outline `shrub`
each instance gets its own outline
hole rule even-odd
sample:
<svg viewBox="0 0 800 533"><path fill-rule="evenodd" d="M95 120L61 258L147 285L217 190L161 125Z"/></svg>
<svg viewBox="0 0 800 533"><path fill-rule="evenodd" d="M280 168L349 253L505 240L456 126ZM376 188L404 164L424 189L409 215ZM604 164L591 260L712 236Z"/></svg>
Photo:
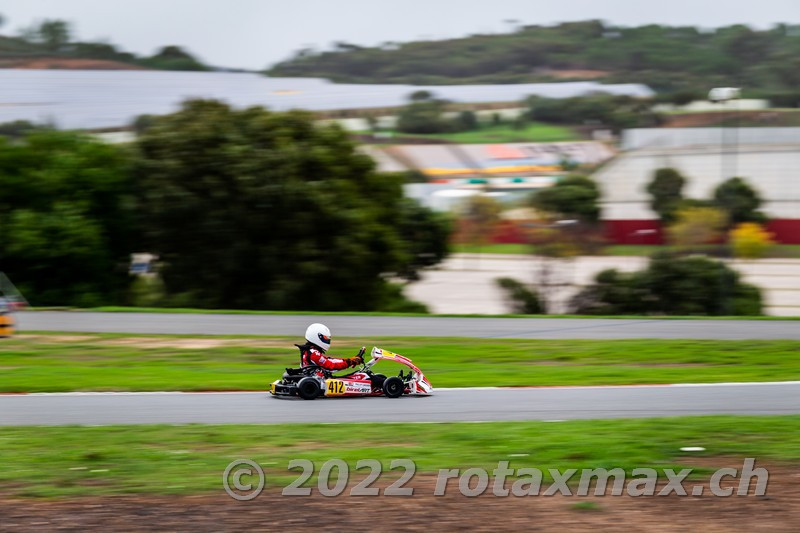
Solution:
<svg viewBox="0 0 800 533"><path fill-rule="evenodd" d="M572 311L582 314L654 314L677 315L758 315L762 313L762 300L759 288L741 282L739 274L721 262L698 256L678 257L668 253L661 253L653 256L647 270L631 273L621 273L615 270L606 270L596 276L595 283L580 291L571 301Z"/></svg>
<svg viewBox="0 0 800 533"><path fill-rule="evenodd" d="M158 276L137 276L132 283L129 291L130 297L130 303L135 307L158 307L164 305L165 295L165 290L163 282Z"/></svg>
<svg viewBox="0 0 800 533"><path fill-rule="evenodd" d="M727 180L719 185L714 192L714 201L719 208L725 210L729 215L730 224L736 224L744 222L756 222L760 223L766 220L765 215L758 210L762 203L762 199L756 190L749 185L746 181L739 177L735 177Z"/></svg>
<svg viewBox="0 0 800 533"><path fill-rule="evenodd" d="M675 214L679 208L683 199L682 190L686 183L686 178L674 168L659 168L654 174L653 181L648 184L646 189L651 197L650 206L659 216L663 224L669 224L675 221Z"/></svg>
<svg viewBox="0 0 800 533"><path fill-rule="evenodd" d="M520 282L512 278L505 277L496 279L496 283L505 293L511 309L511 312L517 314L544 314L544 308L537 293Z"/></svg>
<svg viewBox="0 0 800 533"><path fill-rule="evenodd" d="M768 249L774 242L771 237L771 234L760 225L755 223L742 223L730 232L730 241L732 245L735 256L739 258L759 258L763 257Z"/></svg>
<svg viewBox="0 0 800 533"><path fill-rule="evenodd" d="M669 239L672 244L683 247L688 247L711 243L721 238L723 230L727 222L727 218L724 212L718 209L710 207L688 207L678 211L676 215L676 222L668 228Z"/></svg>

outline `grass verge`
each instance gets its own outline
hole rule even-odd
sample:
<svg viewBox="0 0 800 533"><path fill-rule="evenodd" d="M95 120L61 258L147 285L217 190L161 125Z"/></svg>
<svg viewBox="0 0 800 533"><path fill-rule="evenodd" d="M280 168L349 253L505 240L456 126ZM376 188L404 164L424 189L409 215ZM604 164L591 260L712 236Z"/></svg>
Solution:
<svg viewBox="0 0 800 533"><path fill-rule="evenodd" d="M61 497L135 493L176 494L222 492L221 474L231 461L242 458L252 459L264 467L269 491L286 485L298 475L287 470L290 459L310 459L318 469L325 460L337 457L346 461L352 473L359 459L378 459L387 473L391 459L408 458L415 461L418 473L435 472L441 468L496 467L499 460L509 460L511 468L538 467L546 473L548 468L623 468L629 473L635 467L678 468L687 464L681 446L703 446L703 469L696 469L697 475L707 474L719 456L719 466L730 464L732 458L756 457L758 461L800 462L800 416L762 417L715 416L679 418L577 421L556 423L524 422L425 424L372 424L241 426L4 427L0 439L0 492L29 497Z"/></svg>
<svg viewBox="0 0 800 533"><path fill-rule="evenodd" d="M621 340L534 340L401 337L364 339L337 338L334 353L353 355L361 345L383 347L411 357L436 387L497 386L597 385L796 380L800 379L800 341ZM289 366L296 366L299 358L293 345L299 338L281 337L172 336L105 334L27 334L0 341L0 392L263 390ZM376 369L390 375L404 368L391 362L380 362Z"/></svg>

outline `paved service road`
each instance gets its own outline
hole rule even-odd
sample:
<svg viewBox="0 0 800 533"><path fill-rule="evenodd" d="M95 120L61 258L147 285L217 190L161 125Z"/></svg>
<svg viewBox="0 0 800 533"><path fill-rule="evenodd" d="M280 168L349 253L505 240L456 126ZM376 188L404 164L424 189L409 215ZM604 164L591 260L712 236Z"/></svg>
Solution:
<svg viewBox="0 0 800 533"><path fill-rule="evenodd" d="M510 318L414 317L290 315L120 313L73 312L19 312L18 317L20 330L75 332L106 332L164 334L218 334L293 335L301 337L309 323L322 321L332 329L334 336L362 337L395 336L472 337L483 338L600 339L653 338L676 339L783 339L800 340L800 321L633 319L562 319L554 318L532 319Z"/></svg>
<svg viewBox="0 0 800 533"><path fill-rule="evenodd" d="M800 413L800 382L784 383L695 385L490 389L455 389L438 391L430 397L320 399L311 401L270 397L267 393L86 393L14 395L0 395L0 425L54 425L77 424L86 425L207 423L211 424L248 423L264 424L310 422L417 422L539 420L682 416L715 414L772 415Z"/></svg>

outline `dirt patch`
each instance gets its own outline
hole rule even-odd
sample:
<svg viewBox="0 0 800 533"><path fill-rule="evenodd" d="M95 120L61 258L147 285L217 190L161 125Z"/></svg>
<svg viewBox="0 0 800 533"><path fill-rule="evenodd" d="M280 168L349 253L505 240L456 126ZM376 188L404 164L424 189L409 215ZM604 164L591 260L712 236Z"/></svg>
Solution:
<svg viewBox="0 0 800 533"><path fill-rule="evenodd" d="M35 341L39 343L50 343L54 344L72 342L83 342L95 340L98 338L97 337L86 335L42 335L20 334L13 337L16 339Z"/></svg>
<svg viewBox="0 0 800 533"><path fill-rule="evenodd" d="M541 531L557 530L642 531L672 532L685 531L796 531L800 518L800 467L770 466L769 488L766 497L712 497L707 489L703 496L633 497L571 497L563 496L497 497L486 495L475 498L464 497L452 486L445 497L432 496L435 485L434 476L417 476L412 483L415 489L414 497L347 497L326 498L316 494L309 497L281 496L277 489L268 490L252 502L237 502L222 494L198 496L126 496L50 501L0 497L0 531L84 531L93 529L135 531L232 531L313 529L322 531L415 530L425 529L446 530L461 528L479 531L522 529ZM686 488L702 482L685 482ZM740 461L729 466L742 466Z"/></svg>
<svg viewBox="0 0 800 533"><path fill-rule="evenodd" d="M285 340L251 339L231 339L207 337L189 338L167 338L145 337L125 337L112 339L99 339L96 344L110 346L134 346L144 348L168 348L191 349L207 349L232 346L243 347L290 347Z"/></svg>
<svg viewBox="0 0 800 533"><path fill-rule="evenodd" d="M46 57L40 57L36 58L16 58L0 60L0 68L19 69L58 69L81 70L149 70L144 67L110 60L70 58Z"/></svg>
<svg viewBox="0 0 800 533"><path fill-rule="evenodd" d="M293 348L284 339L240 339L205 337L178 338L162 337L130 337L108 338L86 335L47 335L21 334L14 337L16 339L33 341L40 344L81 343L91 342L93 344L103 346L132 346L146 348L208 349L227 346L254 347L259 348L270 347Z"/></svg>
<svg viewBox="0 0 800 533"><path fill-rule="evenodd" d="M96 343L100 345L111 346L134 346L142 348L171 348L194 349L208 349L232 345L224 339L206 338L188 338L172 339L141 337L131 337L129 338L105 339Z"/></svg>

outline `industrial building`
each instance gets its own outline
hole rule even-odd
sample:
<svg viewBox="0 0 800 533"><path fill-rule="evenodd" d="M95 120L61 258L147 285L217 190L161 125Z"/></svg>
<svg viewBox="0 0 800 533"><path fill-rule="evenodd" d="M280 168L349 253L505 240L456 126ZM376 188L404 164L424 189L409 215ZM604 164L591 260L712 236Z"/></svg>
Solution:
<svg viewBox="0 0 800 533"><path fill-rule="evenodd" d="M742 177L757 191L763 200L762 211L769 218L768 227L777 242L785 244L800 244L800 128L664 128L660 129L636 129L624 131L620 154L597 171L592 177L600 184L603 194L602 218L606 222L610 241L622 244L656 244L663 241L657 215L649 207L650 197L645 189L658 168L673 167L688 178L683 194L689 198L710 199L715 188L726 179L736 176Z"/></svg>

